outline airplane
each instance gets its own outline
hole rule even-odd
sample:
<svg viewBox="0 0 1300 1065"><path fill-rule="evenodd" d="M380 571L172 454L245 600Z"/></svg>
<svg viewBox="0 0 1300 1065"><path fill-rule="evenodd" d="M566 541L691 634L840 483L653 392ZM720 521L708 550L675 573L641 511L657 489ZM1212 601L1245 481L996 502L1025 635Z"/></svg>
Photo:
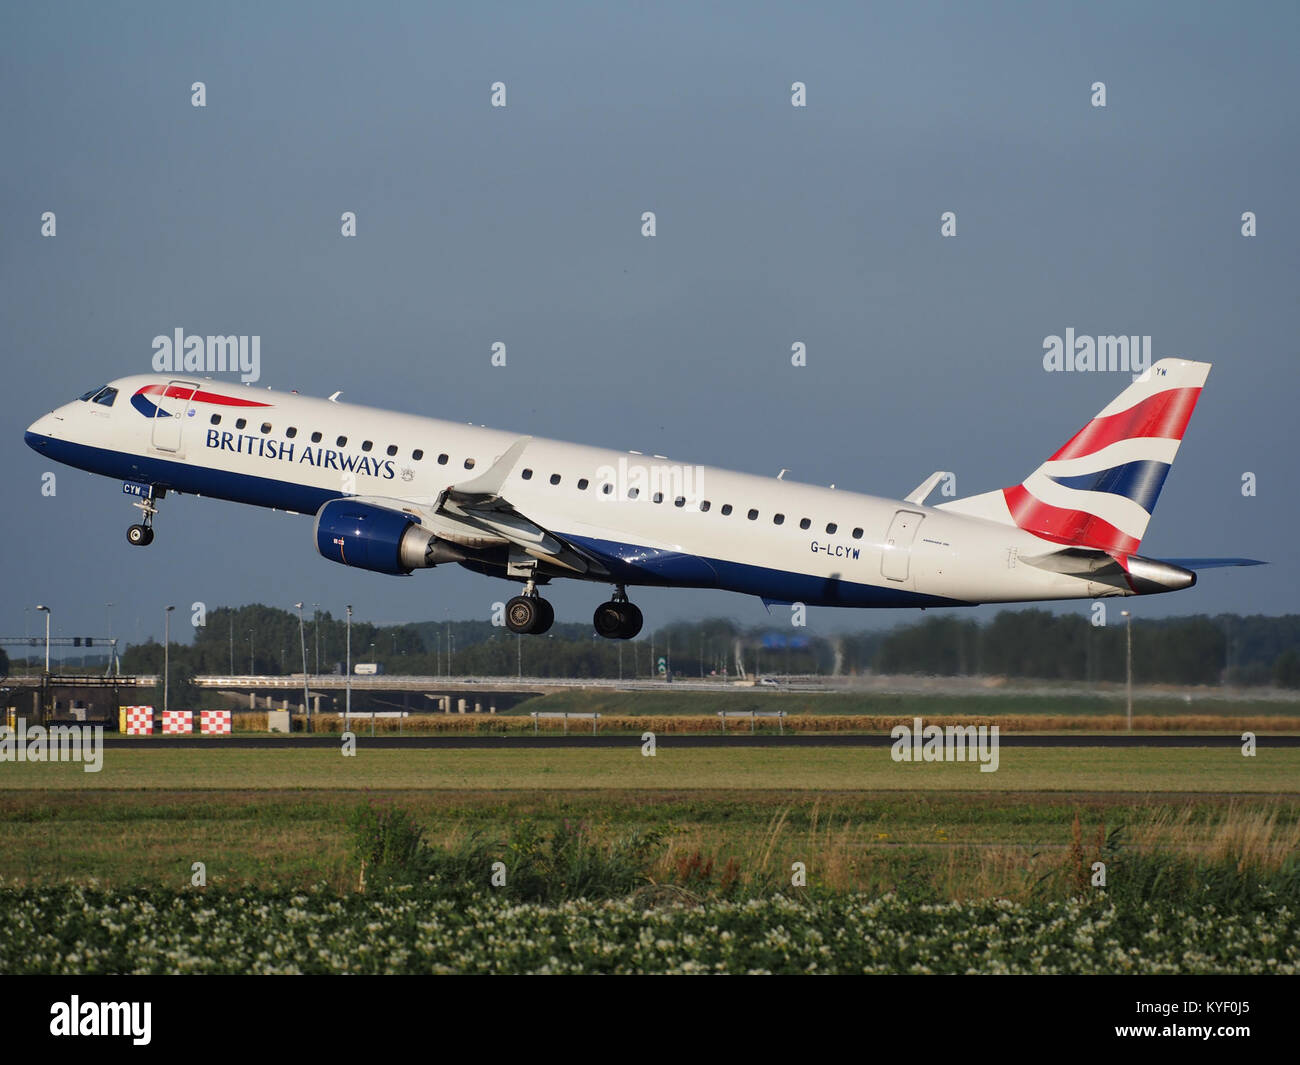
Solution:
<svg viewBox="0 0 1300 1065"><path fill-rule="evenodd" d="M554 622L554 609L537 591L555 579L570 578L612 585L612 597L594 610L593 629L607 639L631 639L644 621L626 589L641 586L710 588L757 596L767 603L846 607L939 607L1145 595L1190 588L1199 569L1263 563L1245 558L1151 559L1136 553L1209 371L1209 363L1167 357L1155 363L1018 485L930 506L925 503L946 475L939 470L900 501L773 478L489 429L324 399L175 374L126 376L95 388L32 423L25 443L50 460L121 481L143 516L126 533L130 545L151 544L159 504L168 494L204 496L314 516L314 543L323 558L391 576L451 563L523 585L506 605L505 623L516 634L544 634Z"/></svg>

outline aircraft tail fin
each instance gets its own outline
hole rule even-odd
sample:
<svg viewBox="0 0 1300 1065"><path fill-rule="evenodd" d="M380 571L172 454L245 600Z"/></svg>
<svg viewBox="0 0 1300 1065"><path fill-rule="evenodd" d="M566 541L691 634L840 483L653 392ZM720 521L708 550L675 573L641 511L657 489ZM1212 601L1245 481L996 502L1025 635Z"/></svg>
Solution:
<svg viewBox="0 0 1300 1065"><path fill-rule="evenodd" d="M1096 548L1122 557L1136 553L1209 371L1211 364L1169 357L1154 364L1018 485L941 505L945 509L1001 521L1062 545Z"/></svg>

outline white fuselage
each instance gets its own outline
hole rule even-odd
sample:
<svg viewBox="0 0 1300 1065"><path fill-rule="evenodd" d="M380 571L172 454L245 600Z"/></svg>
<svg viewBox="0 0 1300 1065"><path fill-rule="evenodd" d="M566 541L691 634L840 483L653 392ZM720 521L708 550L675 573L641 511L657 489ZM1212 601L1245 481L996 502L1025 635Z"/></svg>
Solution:
<svg viewBox="0 0 1300 1065"><path fill-rule="evenodd" d="M626 452L532 437L501 489L501 496L536 525L612 564L609 572L621 583L716 587L785 602L853 606L927 606L1129 595L1129 590L1025 563L1060 547L1014 526L926 506ZM118 391L111 405L82 400L62 406L31 425L27 442L53 459L91 472L181 493L202 495L311 514L330 499L355 496L432 506L444 490L482 475L520 437L504 431L194 377L141 375L110 382ZM191 399L169 399L166 389L181 382L200 391Z"/></svg>

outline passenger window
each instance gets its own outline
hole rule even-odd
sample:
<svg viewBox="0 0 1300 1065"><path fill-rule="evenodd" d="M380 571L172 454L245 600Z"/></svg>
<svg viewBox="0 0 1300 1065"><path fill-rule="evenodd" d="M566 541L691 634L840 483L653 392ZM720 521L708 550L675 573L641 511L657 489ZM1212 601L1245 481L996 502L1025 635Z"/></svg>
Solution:
<svg viewBox="0 0 1300 1065"><path fill-rule="evenodd" d="M773 520L775 525L782 525L785 519L784 514L775 514Z"/></svg>
<svg viewBox="0 0 1300 1065"><path fill-rule="evenodd" d="M558 474L552 474L549 479L551 485L559 485L561 482L561 476Z"/></svg>
<svg viewBox="0 0 1300 1065"><path fill-rule="evenodd" d="M347 442L347 436L339 436L336 440L336 447L342 448L346 446Z"/></svg>
<svg viewBox="0 0 1300 1065"><path fill-rule="evenodd" d="M731 504L724 504L721 508L721 514L724 516L729 516L732 512L733 509Z"/></svg>
<svg viewBox="0 0 1300 1065"><path fill-rule="evenodd" d="M633 499L637 498L639 494L639 489L634 487L628 489L628 498Z"/></svg>
<svg viewBox="0 0 1300 1065"><path fill-rule="evenodd" d="M268 434L271 430L272 427L270 423L262 423L260 430L263 434Z"/></svg>
<svg viewBox="0 0 1300 1065"><path fill-rule="evenodd" d="M826 534L834 534L837 530L837 524L832 522L827 524L826 529Z"/></svg>
<svg viewBox="0 0 1300 1065"><path fill-rule="evenodd" d="M811 524L810 519L806 518L802 518L799 524L801 529L806 530L809 528Z"/></svg>
<svg viewBox="0 0 1300 1065"><path fill-rule="evenodd" d="M711 504L709 500L703 500L700 504L700 508L699 508L701 512L707 512L710 510Z"/></svg>
<svg viewBox="0 0 1300 1065"><path fill-rule="evenodd" d="M747 516L749 520L755 520L759 517L759 513L757 509L750 509Z"/></svg>
<svg viewBox="0 0 1300 1065"><path fill-rule="evenodd" d="M292 439L296 437L297 433L296 427L290 427L286 429L286 438Z"/></svg>
<svg viewBox="0 0 1300 1065"><path fill-rule="evenodd" d="M236 428L241 430L245 428L247 424L247 420L243 418L239 418L236 422Z"/></svg>
<svg viewBox="0 0 1300 1065"><path fill-rule="evenodd" d="M443 453L438 456L437 462L441 465L446 465L449 460L449 456L445 453Z"/></svg>
<svg viewBox="0 0 1300 1065"><path fill-rule="evenodd" d="M677 507L684 507L686 501L685 497L676 497L673 504Z"/></svg>
<svg viewBox="0 0 1300 1065"><path fill-rule="evenodd" d="M530 480L533 475L533 470L529 468L526 468L522 471L521 476L523 480Z"/></svg>
<svg viewBox="0 0 1300 1065"><path fill-rule="evenodd" d="M605 483L602 487L602 494L608 494L612 493L613 489L613 485L609 483Z"/></svg>
<svg viewBox="0 0 1300 1065"><path fill-rule="evenodd" d="M852 532L852 537L855 539L861 539L863 535L864 531L862 528L854 528Z"/></svg>
<svg viewBox="0 0 1300 1065"><path fill-rule="evenodd" d="M391 457L397 455L398 449L396 445L389 445L386 450L386 454Z"/></svg>
<svg viewBox="0 0 1300 1065"><path fill-rule="evenodd" d="M662 503L664 497L662 492L655 492L652 498L652 501L657 504Z"/></svg>
<svg viewBox="0 0 1300 1065"><path fill-rule="evenodd" d="M578 490L586 490L589 485L589 481L585 478L581 478L577 483Z"/></svg>
<svg viewBox="0 0 1300 1065"><path fill-rule="evenodd" d="M464 463L464 468L468 470L474 468L476 460L472 458L467 458Z"/></svg>
<svg viewBox="0 0 1300 1065"><path fill-rule="evenodd" d="M412 459L415 461L420 461L423 457L423 453L422 449L415 449L412 453Z"/></svg>
<svg viewBox="0 0 1300 1065"><path fill-rule="evenodd" d="M322 439L322 433L318 431L314 431L311 435L310 439L312 443L319 443Z"/></svg>
<svg viewBox="0 0 1300 1065"><path fill-rule="evenodd" d="M210 424L215 425L219 425L221 422L221 415L213 413L210 417Z"/></svg>
<svg viewBox="0 0 1300 1065"><path fill-rule="evenodd" d="M372 441L366 440L362 442L361 448L363 452L367 452L371 451L373 446Z"/></svg>

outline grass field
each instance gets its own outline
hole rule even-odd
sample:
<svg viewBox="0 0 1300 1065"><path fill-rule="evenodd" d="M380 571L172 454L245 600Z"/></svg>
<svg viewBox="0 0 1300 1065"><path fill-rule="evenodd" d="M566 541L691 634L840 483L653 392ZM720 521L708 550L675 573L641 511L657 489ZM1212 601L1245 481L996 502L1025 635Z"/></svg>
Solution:
<svg viewBox="0 0 1300 1065"><path fill-rule="evenodd" d="M217 878L244 883L353 885L344 820L359 803L382 803L411 811L434 842L455 843L474 831L504 833L522 820L582 822L604 837L647 826L669 832L664 872L685 854L720 865L735 857L757 883L777 869L776 852L805 854L834 887L883 886L920 874L952 897L1023 891L1044 866L1032 854L1058 861L1078 812L1090 828L1127 824L1145 847L1175 836L1177 847L1207 846L1225 831L1240 834L1251 817L1272 817L1269 839L1285 839L1300 817L1300 750L1264 750L1246 759L1235 749L1003 749L997 773L981 773L974 763L901 765L884 749L661 749L650 759L633 743L627 749L365 750L348 759L331 750L109 749L102 772L87 775L78 764L6 764L0 768L0 877L25 883L92 878L108 883L171 883L187 879L192 861L205 861Z"/></svg>
<svg viewBox="0 0 1300 1065"><path fill-rule="evenodd" d="M0 936L0 972L241 971L804 971L1296 971L1300 947L1276 945L1294 926L1270 915L1300 912L1300 750L1174 749L1003 749L997 773L980 773L975 763L894 764L887 748L671 749L647 759L634 741L625 748L366 750L363 738L355 759L322 749L221 749L110 748L97 775L76 764L0 763L0 904L10 916ZM353 818L366 810L407 826L444 885L429 897L387 890L375 868L366 882ZM515 886L509 899L488 885L493 860L509 868ZM1089 886L1095 861L1105 861L1110 879L1104 894ZM195 863L204 863L206 886L192 887ZM652 926L657 946L649 950L639 937ZM1171 932L1152 940L1152 921Z"/></svg>
<svg viewBox="0 0 1300 1065"><path fill-rule="evenodd" d="M100 773L86 773L78 763L5 763L0 769L0 792L17 789L109 791L183 787L193 790L396 789L427 790L602 789L633 792L646 789L701 789L776 790L794 793L863 790L1002 792L1011 791L1230 792L1244 794L1300 794L1300 748L1264 748L1248 759L1235 748L1080 748L1058 749L1002 748L997 772L983 773L975 763L894 763L887 748L678 748L662 744L656 757L644 757L636 741L623 748L542 748L491 750L366 750L362 738L356 756L348 759L331 749L218 749L143 749L108 749Z"/></svg>

